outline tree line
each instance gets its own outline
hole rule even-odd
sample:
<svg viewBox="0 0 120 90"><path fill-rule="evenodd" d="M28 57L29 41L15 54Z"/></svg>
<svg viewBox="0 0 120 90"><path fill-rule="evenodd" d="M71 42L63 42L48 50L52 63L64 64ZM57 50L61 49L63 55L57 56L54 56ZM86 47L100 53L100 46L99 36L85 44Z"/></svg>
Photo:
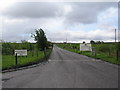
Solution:
<svg viewBox="0 0 120 90"><path fill-rule="evenodd" d="M35 34L31 34L31 38L32 36L36 42L37 43L32 43L28 42L25 40L21 40L21 43L17 43L7 42L2 42L2 55L13 55L14 54L14 50L18 49L16 50L23 49L27 49L28 51L32 51L36 49L40 51L44 51L44 49L48 49L51 45L52 47L52 43L51 42L47 40L45 33L43 30L44 29L39 28L41 29L37 29L35 30Z"/></svg>

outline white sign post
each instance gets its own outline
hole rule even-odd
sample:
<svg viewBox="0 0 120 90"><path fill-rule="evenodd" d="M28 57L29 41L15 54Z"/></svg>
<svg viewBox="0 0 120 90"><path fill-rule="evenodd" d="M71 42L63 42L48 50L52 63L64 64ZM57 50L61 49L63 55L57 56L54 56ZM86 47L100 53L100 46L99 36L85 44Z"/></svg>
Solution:
<svg viewBox="0 0 120 90"><path fill-rule="evenodd" d="M17 52L17 56L27 56L27 50L15 50L15 56Z"/></svg>
<svg viewBox="0 0 120 90"><path fill-rule="evenodd" d="M27 50L15 50L15 57L16 69L17 67L18 62L17 57L20 56L27 56Z"/></svg>
<svg viewBox="0 0 120 90"><path fill-rule="evenodd" d="M82 43L81 45L80 43L80 51L92 51L91 44Z"/></svg>

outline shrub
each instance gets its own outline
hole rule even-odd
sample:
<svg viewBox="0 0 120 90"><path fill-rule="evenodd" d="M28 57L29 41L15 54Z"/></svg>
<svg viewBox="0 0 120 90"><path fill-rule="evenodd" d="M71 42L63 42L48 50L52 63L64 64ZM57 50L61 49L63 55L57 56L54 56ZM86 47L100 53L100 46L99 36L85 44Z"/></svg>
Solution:
<svg viewBox="0 0 120 90"><path fill-rule="evenodd" d="M99 51L104 52L105 53L110 51L110 47L107 45L100 45L99 47Z"/></svg>

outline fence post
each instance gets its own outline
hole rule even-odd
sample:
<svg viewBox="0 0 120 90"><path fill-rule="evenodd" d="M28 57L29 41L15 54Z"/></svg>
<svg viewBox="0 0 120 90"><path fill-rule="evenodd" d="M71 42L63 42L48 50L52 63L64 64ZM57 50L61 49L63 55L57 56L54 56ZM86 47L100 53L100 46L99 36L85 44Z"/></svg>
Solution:
<svg viewBox="0 0 120 90"><path fill-rule="evenodd" d="M38 48L37 50L37 58L38 56Z"/></svg>
<svg viewBox="0 0 120 90"><path fill-rule="evenodd" d="M97 54L96 52L96 48L95 50L95 59Z"/></svg>
<svg viewBox="0 0 120 90"><path fill-rule="evenodd" d="M46 52L46 48L45 46L44 51L45 58L47 61Z"/></svg>
<svg viewBox="0 0 120 90"><path fill-rule="evenodd" d="M53 48L53 42L52 44L52 50Z"/></svg>
<svg viewBox="0 0 120 90"><path fill-rule="evenodd" d="M17 70L18 60L17 62L18 57L17 56L17 52L15 55L15 61L16 67L15 65L15 70Z"/></svg>
<svg viewBox="0 0 120 90"><path fill-rule="evenodd" d="M118 49L116 52L116 57L117 61L118 59L119 55L118 57L119 53L118 55Z"/></svg>
<svg viewBox="0 0 120 90"><path fill-rule="evenodd" d="M33 49L32 51L32 58L33 56Z"/></svg>
<svg viewBox="0 0 120 90"><path fill-rule="evenodd" d="M111 53L111 52L110 48L109 51L109 57Z"/></svg>
<svg viewBox="0 0 120 90"><path fill-rule="evenodd" d="M15 64L17 65L18 64L17 59L17 54L16 52L15 59Z"/></svg>

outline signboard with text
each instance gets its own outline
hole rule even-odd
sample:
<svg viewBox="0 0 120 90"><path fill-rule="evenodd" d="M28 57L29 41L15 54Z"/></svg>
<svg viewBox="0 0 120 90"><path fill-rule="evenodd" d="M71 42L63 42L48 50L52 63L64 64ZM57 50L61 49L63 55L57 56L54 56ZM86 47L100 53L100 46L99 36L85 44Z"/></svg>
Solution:
<svg viewBox="0 0 120 90"><path fill-rule="evenodd" d="M84 43L80 44L80 51L92 51L91 44L87 44L85 43L83 44Z"/></svg>
<svg viewBox="0 0 120 90"><path fill-rule="evenodd" d="M27 50L15 50L15 56L17 52L17 56L27 56Z"/></svg>

